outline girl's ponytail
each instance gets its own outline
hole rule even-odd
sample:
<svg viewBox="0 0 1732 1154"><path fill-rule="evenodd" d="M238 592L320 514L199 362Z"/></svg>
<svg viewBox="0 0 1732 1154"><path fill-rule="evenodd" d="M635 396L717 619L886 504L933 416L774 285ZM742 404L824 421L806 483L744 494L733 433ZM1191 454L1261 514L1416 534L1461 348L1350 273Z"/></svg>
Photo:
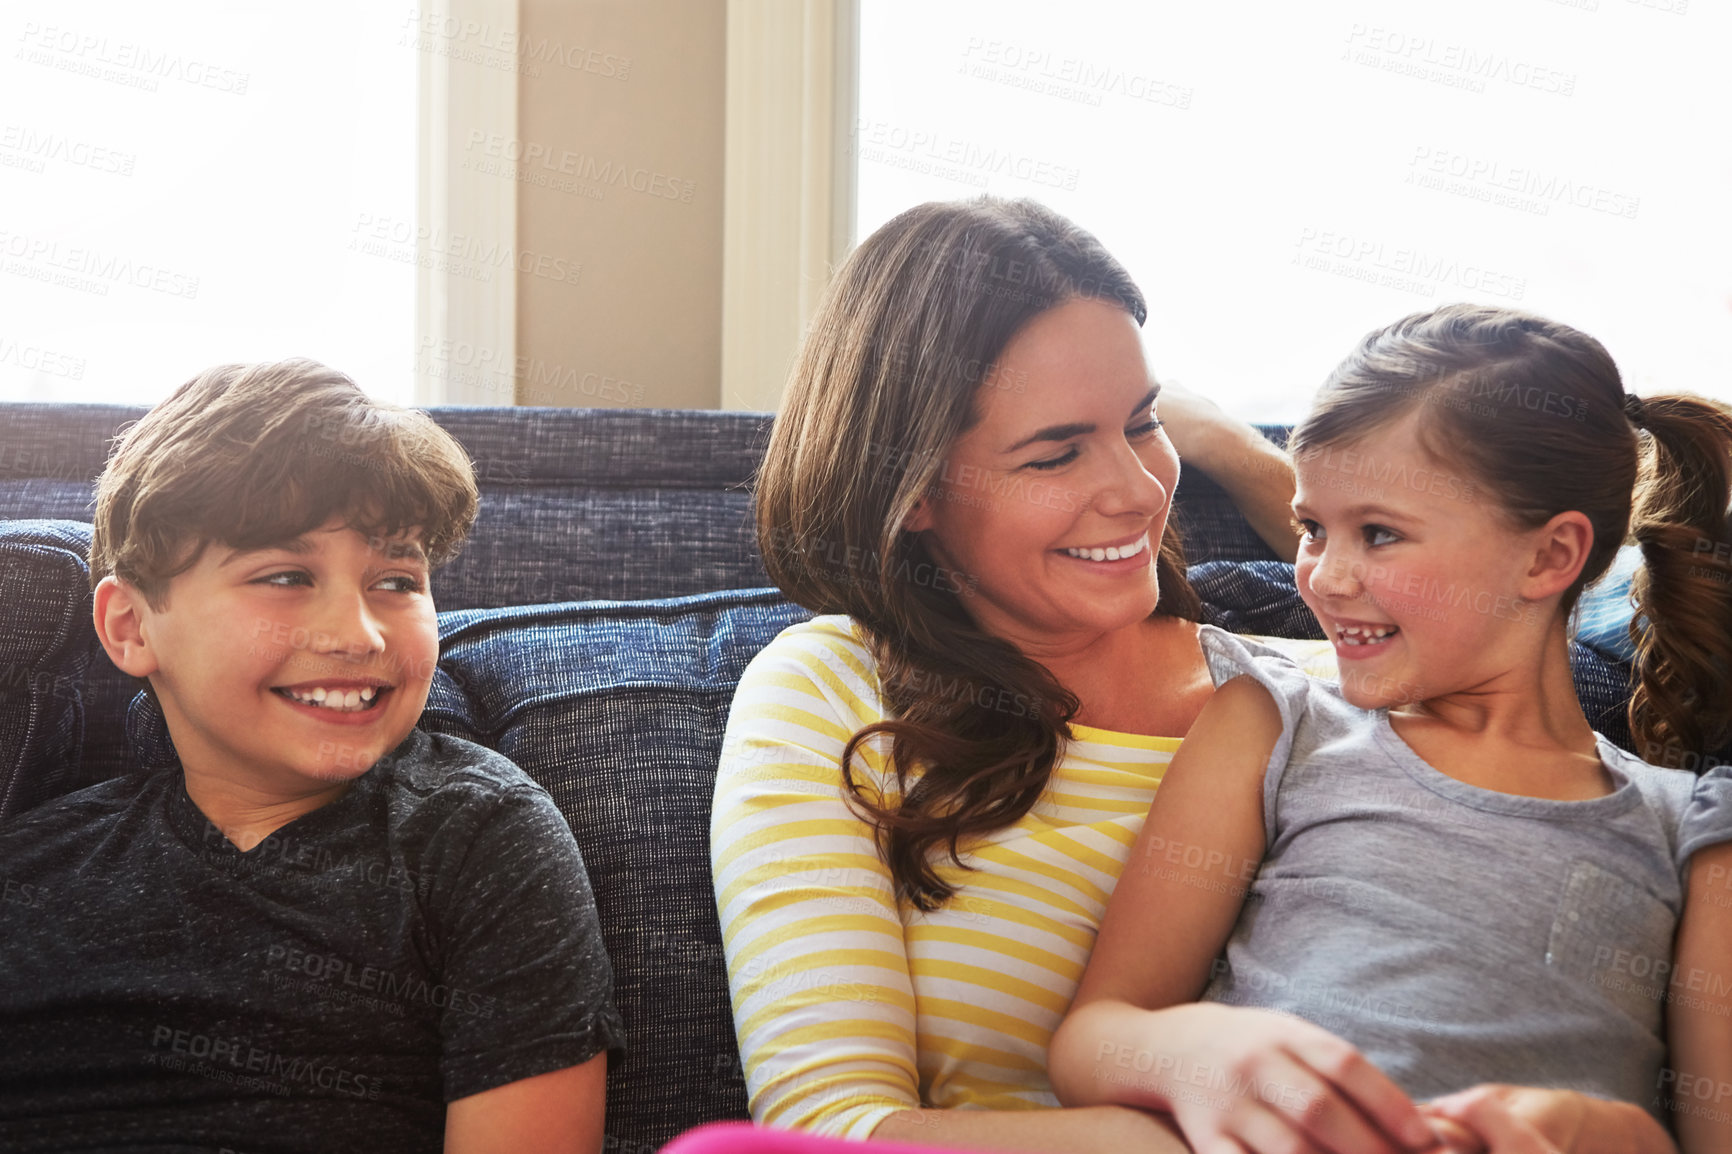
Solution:
<svg viewBox="0 0 1732 1154"><path fill-rule="evenodd" d="M1643 399L1628 395L1624 411L1649 437L1631 519L1631 536L1641 547L1645 564L1632 585L1637 619L1630 625L1637 644L1634 688L1628 713L1638 755L1655 764L1700 768L1708 753L1732 741L1732 550L1728 530L1728 503L1732 482L1732 408L1697 397L1674 394Z"/></svg>

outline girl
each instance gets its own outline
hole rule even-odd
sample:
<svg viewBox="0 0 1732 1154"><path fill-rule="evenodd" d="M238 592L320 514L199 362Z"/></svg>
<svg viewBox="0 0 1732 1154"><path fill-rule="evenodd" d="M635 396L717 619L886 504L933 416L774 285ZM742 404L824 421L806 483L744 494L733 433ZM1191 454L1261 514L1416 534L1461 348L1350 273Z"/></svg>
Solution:
<svg viewBox="0 0 1732 1154"><path fill-rule="evenodd" d="M1202 638L1218 688L1175 756L1110 905L1078 996L1053 1042L1048 1070L1065 1104L1122 1103L1170 1113L1197 1151L1360 1149L1365 1124L1326 1090L1354 1099L1378 1069L1419 1100L1486 1080L1566 1087L1671 1113L1685 1151L1732 1149L1732 1035L1732 773L1656 769L1593 732L1573 694L1566 618L1582 587L1602 574L1628 531L1643 547L1647 569L1636 595L1648 625L1639 645L1631 727L1649 762L1677 762L1732 737L1727 675L1732 615L1725 532L1732 411L1694 397L1630 397L1601 344L1566 326L1507 310L1456 304L1375 331L1335 372L1289 445L1297 467L1298 588L1337 649L1340 686L1310 679L1277 654L1213 629ZM1565 1150L1668 1148L1661 1133L1550 1126L1547 1137ZM1280 1030L1282 1042L1243 1062L1211 1063L1197 1036ZM1455 1141L1474 1126L1468 1103L1443 1097L1429 1111ZM1197 998L1214 1004L1212 1019L1174 1011ZM1653 449L1638 486L1639 430Z"/></svg>

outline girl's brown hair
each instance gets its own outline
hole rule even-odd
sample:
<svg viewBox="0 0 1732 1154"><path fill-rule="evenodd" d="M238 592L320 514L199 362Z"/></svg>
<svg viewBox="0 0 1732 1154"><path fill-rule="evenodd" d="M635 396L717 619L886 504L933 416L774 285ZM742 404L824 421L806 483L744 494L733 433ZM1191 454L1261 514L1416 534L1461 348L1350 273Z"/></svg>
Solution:
<svg viewBox="0 0 1732 1154"><path fill-rule="evenodd" d="M847 614L861 625L872 649L889 718L856 731L844 751L842 773L851 798L876 826L880 849L900 893L920 909L936 909L954 892L935 870L939 851L960 865L959 843L1013 824L1033 808L1059 759L1079 702L1043 666L975 624L963 605L972 580L936 565L918 536L902 528L917 501L935 490L946 455L977 419L976 393L999 384L995 364L1012 337L1034 317L1068 300L1085 297L1110 301L1143 324L1147 306L1126 272L1091 235L1039 203L983 199L916 206L884 225L852 252L827 291L792 371L757 483L757 534L768 574L792 600L817 612ZM1197 619L1201 606L1187 582L1177 532L1169 521L1158 552L1159 614ZM864 741L887 735L897 797L882 797L856 779L853 762Z"/></svg>
<svg viewBox="0 0 1732 1154"><path fill-rule="evenodd" d="M1600 342L1559 322L1504 308L1458 304L1416 314L1369 334L1326 381L1309 415L1288 440L1293 457L1352 442L1418 409L1422 414L1417 434L1432 456L1461 464L1522 527L1538 527L1560 512L1580 510L1592 524L1595 539L1580 575L1562 598L1560 612L1569 612L1583 587L1600 577L1626 538L1640 544L1646 568L1635 580L1637 656L1629 719L1639 755L1656 764L1699 764L1732 737L1732 566L1727 565L1727 508L1732 479L1732 408L1682 393L1643 399L1625 393L1616 365Z"/></svg>
<svg viewBox="0 0 1732 1154"><path fill-rule="evenodd" d="M212 541L243 550L282 544L340 517L363 535L388 537L415 529L432 566L455 556L475 517L479 499L470 461L456 441L423 412L373 400L345 375L309 359L214 367L182 385L118 437L97 486L90 566L93 587L111 572L137 588L159 609L172 578L191 567Z"/></svg>

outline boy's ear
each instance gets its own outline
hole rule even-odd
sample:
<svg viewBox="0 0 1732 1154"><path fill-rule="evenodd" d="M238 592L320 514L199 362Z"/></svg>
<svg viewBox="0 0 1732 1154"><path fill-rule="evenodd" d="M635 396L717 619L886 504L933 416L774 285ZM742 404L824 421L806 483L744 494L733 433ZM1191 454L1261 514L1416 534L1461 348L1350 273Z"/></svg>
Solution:
<svg viewBox="0 0 1732 1154"><path fill-rule="evenodd" d="M1537 548L1531 565L1522 584L1521 595L1525 600L1538 601L1565 591L1578 577L1593 546L1594 532L1591 523L1583 512L1571 510L1556 515L1534 532Z"/></svg>
<svg viewBox="0 0 1732 1154"><path fill-rule="evenodd" d="M105 651L116 666L129 675L142 678L157 670L158 664L143 630L148 607L143 595L138 589L111 575L102 579L94 591L94 625L97 636Z"/></svg>

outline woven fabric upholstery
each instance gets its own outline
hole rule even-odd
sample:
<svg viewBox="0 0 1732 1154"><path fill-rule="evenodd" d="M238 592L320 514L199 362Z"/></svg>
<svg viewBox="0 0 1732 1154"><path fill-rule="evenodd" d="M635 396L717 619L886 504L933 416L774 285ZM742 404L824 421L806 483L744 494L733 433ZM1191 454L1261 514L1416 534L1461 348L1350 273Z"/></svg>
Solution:
<svg viewBox="0 0 1732 1154"><path fill-rule="evenodd" d="M1289 638L1323 638L1321 627L1303 602L1296 587L1294 565L1266 559L1262 561L1210 561L1190 566L1186 575L1204 604L1203 621L1234 632Z"/></svg>
<svg viewBox="0 0 1732 1154"><path fill-rule="evenodd" d="M483 608L582 600L668 597L725 588L759 587L767 581L756 550L749 486L769 435L767 414L707 411L511 408L434 408L430 415L457 439L473 460L482 499L476 526L462 554L436 576L433 592L441 609ZM110 441L123 426L143 415L143 408L107 405L7 404L0 427L0 518L91 518L91 485L104 466Z"/></svg>
<svg viewBox="0 0 1732 1154"><path fill-rule="evenodd" d="M589 870L628 1034L628 1053L610 1065L607 1122L610 1149L640 1149L709 1119L747 1117L709 866L709 815L723 731L736 682L751 656L785 627L808 616L771 589L629 604L584 604L442 614L442 670L422 722L424 727L469 738L501 751L548 788L573 829Z"/></svg>
<svg viewBox="0 0 1732 1154"><path fill-rule="evenodd" d="M86 562L88 538L75 523L29 520L0 522L0 608L6 618L0 630L0 820L65 791L81 762L84 722L81 686L94 643Z"/></svg>
<svg viewBox="0 0 1732 1154"><path fill-rule="evenodd" d="M1275 552L1250 527L1224 490L1199 470L1192 469L1181 472L1181 480L1175 492L1171 516L1184 547L1187 563L1191 565L1213 561L1245 561L1276 560Z"/></svg>
<svg viewBox="0 0 1732 1154"><path fill-rule="evenodd" d="M593 599L644 599L764 585L767 580L756 547L749 486L768 438L769 415L732 412L509 408L433 408L429 413L460 442L474 461L481 494L481 511L466 550L435 577L434 594L441 609L484 608ZM146 410L112 405L15 404L6 406L0 429L0 518L90 519L92 483L102 469L112 437ZM1191 561L1272 559L1273 555L1218 486L1195 468L1183 474L1173 513ZM1286 430L1272 427L1264 432L1280 442Z"/></svg>

